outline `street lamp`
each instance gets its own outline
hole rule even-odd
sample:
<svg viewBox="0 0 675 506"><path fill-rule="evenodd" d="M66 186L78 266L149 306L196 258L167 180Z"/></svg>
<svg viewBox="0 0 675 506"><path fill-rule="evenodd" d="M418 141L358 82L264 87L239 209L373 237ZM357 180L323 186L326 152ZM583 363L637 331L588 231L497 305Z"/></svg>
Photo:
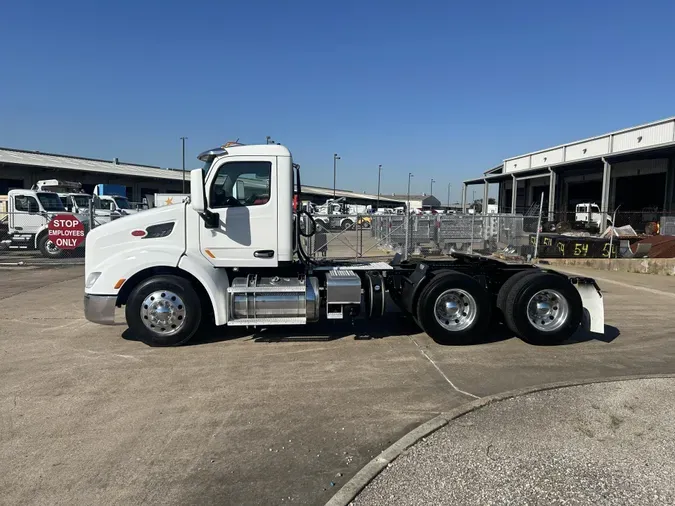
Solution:
<svg viewBox="0 0 675 506"><path fill-rule="evenodd" d="M407 196L407 211L409 214L410 210L410 194L411 178L414 176L413 173L409 173L408 181Z"/></svg>
<svg viewBox="0 0 675 506"><path fill-rule="evenodd" d="M266 144L270 145L268 144L270 144L271 136L266 136Z"/></svg>
<svg viewBox="0 0 675 506"><path fill-rule="evenodd" d="M336 174L337 160L341 159L341 157L336 153L335 152L333 157L334 165L334 177L333 194L333 198L337 197L336 196Z"/></svg>
<svg viewBox="0 0 675 506"><path fill-rule="evenodd" d="M185 142L187 139L187 137L181 137L182 145L182 193L185 194Z"/></svg>
<svg viewBox="0 0 675 506"><path fill-rule="evenodd" d="M377 199L376 210L379 210L380 187L382 164L378 165L378 176L377 195Z"/></svg>
<svg viewBox="0 0 675 506"><path fill-rule="evenodd" d="M433 185L435 182L436 181L432 178L430 181L430 191L429 195L432 196L433 194Z"/></svg>
<svg viewBox="0 0 675 506"><path fill-rule="evenodd" d="M448 192L447 199L448 204L447 205L449 211L450 207L450 197L451 187L451 183L448 183L448 189L447 194Z"/></svg>

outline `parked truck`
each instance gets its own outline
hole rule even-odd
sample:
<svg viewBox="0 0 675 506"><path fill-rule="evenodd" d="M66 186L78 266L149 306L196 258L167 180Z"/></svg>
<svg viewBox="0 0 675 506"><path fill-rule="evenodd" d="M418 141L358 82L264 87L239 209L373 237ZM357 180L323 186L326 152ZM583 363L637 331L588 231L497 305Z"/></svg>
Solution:
<svg viewBox="0 0 675 506"><path fill-rule="evenodd" d="M133 209L129 201L126 196L126 188L124 185L112 184L98 184L94 187L95 203L95 208L102 210L109 211L113 218L137 213L138 209Z"/></svg>
<svg viewBox="0 0 675 506"><path fill-rule="evenodd" d="M304 238L313 234L316 223L303 206L293 207L294 194L301 195L300 171L287 148L280 145L235 146L215 148L198 155L205 167L191 171L191 199L181 204L155 208L90 231L86 244L84 312L87 319L100 324L114 324L120 307L132 335L152 345L166 346L187 343L198 331L203 320L211 320L215 325L262 327L277 325L303 325L323 319L383 318L389 298L435 340L445 343L467 343L483 339L493 319L502 319L514 334L534 343L555 343L568 338L585 322L592 332L604 332L603 298L593 279L567 275L526 264L514 264L475 255L455 254L451 260L404 260L398 255L389 263L350 262L312 259L304 251ZM255 181L251 186L240 187L241 181Z"/></svg>
<svg viewBox="0 0 675 506"><path fill-rule="evenodd" d="M4 249L33 250L39 250L44 257L51 258L60 257L66 253L49 239L49 224L55 215L69 215L85 223L82 217L66 210L61 199L57 193L51 191L15 189L9 191L7 197L7 216L0 221L0 246Z"/></svg>

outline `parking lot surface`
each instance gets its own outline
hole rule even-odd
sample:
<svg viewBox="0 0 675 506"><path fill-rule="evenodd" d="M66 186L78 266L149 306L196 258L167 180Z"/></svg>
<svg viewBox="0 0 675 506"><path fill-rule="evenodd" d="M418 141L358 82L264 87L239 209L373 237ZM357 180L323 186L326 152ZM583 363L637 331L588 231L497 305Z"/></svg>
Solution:
<svg viewBox="0 0 675 506"><path fill-rule="evenodd" d="M227 328L214 330L188 346L167 349L151 348L128 337L125 325L103 327L85 321L82 314L82 267L54 269L2 269L0 328L0 488L8 504L135 504L141 502L169 504L323 504L364 464L415 426L475 398L522 387L573 379L589 379L632 374L675 373L675 354L672 307L675 279L661 278L651 288L649 276L636 275L635 281L603 272L607 331L600 339L580 332L571 343L553 347L530 346L495 327L482 344L460 347L440 347L398 314L391 314L381 322L350 325L320 325L242 333Z"/></svg>
<svg viewBox="0 0 675 506"><path fill-rule="evenodd" d="M672 421L675 417L675 379L642 379L589 385L539 392L495 403L456 419L403 454L369 484L354 502L355 506L393 504L410 506L435 504L460 505L510 504L655 505L675 504L675 425Z"/></svg>

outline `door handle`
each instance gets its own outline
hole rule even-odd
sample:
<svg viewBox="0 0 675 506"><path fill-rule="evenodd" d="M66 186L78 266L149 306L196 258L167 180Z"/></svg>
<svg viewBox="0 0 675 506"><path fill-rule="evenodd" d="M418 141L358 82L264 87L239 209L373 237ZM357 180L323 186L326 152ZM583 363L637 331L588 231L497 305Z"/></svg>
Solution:
<svg viewBox="0 0 675 506"><path fill-rule="evenodd" d="M260 250L254 252L254 257L259 258L273 258L274 256L274 251L272 250Z"/></svg>

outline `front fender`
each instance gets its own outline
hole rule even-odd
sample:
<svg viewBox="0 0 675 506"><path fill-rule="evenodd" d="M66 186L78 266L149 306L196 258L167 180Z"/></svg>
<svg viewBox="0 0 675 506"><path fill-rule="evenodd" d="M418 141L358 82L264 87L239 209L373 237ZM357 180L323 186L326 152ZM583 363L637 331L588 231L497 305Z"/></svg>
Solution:
<svg viewBox="0 0 675 506"><path fill-rule="evenodd" d="M202 285L210 298L213 308L215 325L225 325L228 320L227 295L227 289L229 286L229 278L225 269L213 267L207 260L201 257L187 256L183 256L180 260L178 267L194 276Z"/></svg>
<svg viewBox="0 0 675 506"><path fill-rule="evenodd" d="M155 245L149 245L141 249L122 251L106 258L97 265L91 267L87 266L87 275L96 272L102 273L91 287L85 287L85 293L96 295L117 295L124 281L119 281L129 279L135 274L145 269L155 267L177 267L183 252L182 247L172 247L164 241Z"/></svg>

